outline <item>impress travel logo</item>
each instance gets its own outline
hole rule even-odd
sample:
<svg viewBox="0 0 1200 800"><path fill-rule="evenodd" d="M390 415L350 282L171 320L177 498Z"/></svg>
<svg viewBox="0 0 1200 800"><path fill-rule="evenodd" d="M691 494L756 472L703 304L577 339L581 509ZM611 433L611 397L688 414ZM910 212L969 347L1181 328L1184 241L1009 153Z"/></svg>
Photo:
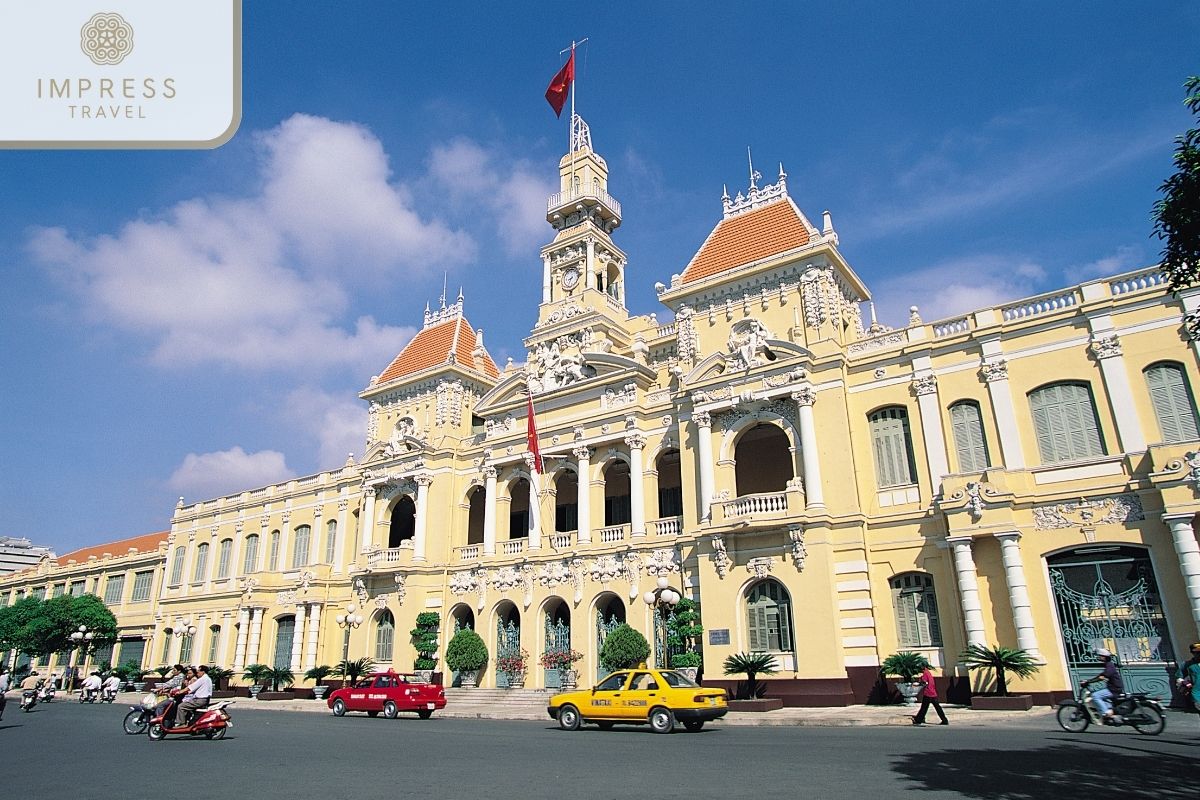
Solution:
<svg viewBox="0 0 1200 800"><path fill-rule="evenodd" d="M17 0L0 0L0 26L11 32L20 31L0 51L0 119L0 148L211 148L221 145L235 134L241 118L241 0L192 0L187 3L164 3L160 0L120 0L99 8L96 0L57 0L53 3L31 4Z"/></svg>

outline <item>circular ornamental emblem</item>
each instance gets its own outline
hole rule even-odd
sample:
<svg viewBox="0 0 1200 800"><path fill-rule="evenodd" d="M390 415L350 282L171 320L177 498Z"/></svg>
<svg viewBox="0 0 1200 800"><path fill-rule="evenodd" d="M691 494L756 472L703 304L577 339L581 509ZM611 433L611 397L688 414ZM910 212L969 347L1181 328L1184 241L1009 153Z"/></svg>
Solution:
<svg viewBox="0 0 1200 800"><path fill-rule="evenodd" d="M133 49L133 29L118 13L102 12L94 15L81 29L81 49L96 65L118 65Z"/></svg>

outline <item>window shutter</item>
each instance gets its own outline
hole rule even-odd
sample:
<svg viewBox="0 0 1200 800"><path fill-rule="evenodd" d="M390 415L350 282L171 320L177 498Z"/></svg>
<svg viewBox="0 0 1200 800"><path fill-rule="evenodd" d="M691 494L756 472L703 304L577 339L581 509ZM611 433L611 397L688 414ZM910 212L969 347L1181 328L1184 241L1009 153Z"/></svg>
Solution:
<svg viewBox="0 0 1200 800"><path fill-rule="evenodd" d="M259 535L252 534L246 537L245 546L245 555L243 567L243 572L247 574L255 572L257 564L257 552L259 541Z"/></svg>
<svg viewBox="0 0 1200 800"><path fill-rule="evenodd" d="M782 600L777 606L777 613L779 633L779 650L784 651L790 651L793 649L791 639L791 624L789 610L789 604L786 600Z"/></svg>
<svg viewBox="0 0 1200 800"><path fill-rule="evenodd" d="M219 552L218 577L222 579L229 577L231 551L232 549L232 540L226 539L221 541Z"/></svg>
<svg viewBox="0 0 1200 800"><path fill-rule="evenodd" d="M1071 383L1048 386L1030 393L1030 403L1039 449L1044 463L1051 463L1103 455L1104 450L1090 390L1086 384Z"/></svg>
<svg viewBox="0 0 1200 800"><path fill-rule="evenodd" d="M976 403L965 401L956 404L950 408L953 434L958 457L960 472L976 472L984 470L989 466L989 462L979 407Z"/></svg>
<svg viewBox="0 0 1200 800"><path fill-rule="evenodd" d="M1194 406L1183 371L1179 366L1172 364L1158 364L1146 370L1146 378L1153 407L1160 426L1163 441L1168 443L1192 440L1200 438L1198 431Z"/></svg>
<svg viewBox="0 0 1200 800"><path fill-rule="evenodd" d="M869 417L875 457L877 483L880 488L910 484L913 483L911 468L911 452L906 412L899 408L887 408L879 411Z"/></svg>
<svg viewBox="0 0 1200 800"><path fill-rule="evenodd" d="M768 649L768 640L766 609L760 605L754 605L749 608L749 646L751 651L764 651Z"/></svg>

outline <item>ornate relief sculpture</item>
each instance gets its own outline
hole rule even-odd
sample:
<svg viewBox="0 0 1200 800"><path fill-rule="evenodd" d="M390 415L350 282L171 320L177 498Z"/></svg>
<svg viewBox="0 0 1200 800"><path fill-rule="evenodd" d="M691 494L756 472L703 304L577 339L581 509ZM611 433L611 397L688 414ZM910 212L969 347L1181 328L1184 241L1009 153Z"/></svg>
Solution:
<svg viewBox="0 0 1200 800"><path fill-rule="evenodd" d="M727 358L727 368L738 370L746 370L774 359L766 345L766 340L772 336L763 324L754 319L747 319L737 322L732 326L727 343L729 354Z"/></svg>
<svg viewBox="0 0 1200 800"><path fill-rule="evenodd" d="M717 573L720 578L725 578L732 564L732 559L728 556L723 536L719 535L712 535L711 540L713 551L711 557L714 563Z"/></svg>

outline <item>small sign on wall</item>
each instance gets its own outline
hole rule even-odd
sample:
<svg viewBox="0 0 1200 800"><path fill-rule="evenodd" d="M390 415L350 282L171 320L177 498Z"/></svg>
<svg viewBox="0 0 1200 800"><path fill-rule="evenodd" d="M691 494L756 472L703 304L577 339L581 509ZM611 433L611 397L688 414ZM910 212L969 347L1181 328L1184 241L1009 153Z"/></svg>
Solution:
<svg viewBox="0 0 1200 800"><path fill-rule="evenodd" d="M726 645L730 644L730 633L729 629L711 629L707 632L709 633L708 643L711 645Z"/></svg>

